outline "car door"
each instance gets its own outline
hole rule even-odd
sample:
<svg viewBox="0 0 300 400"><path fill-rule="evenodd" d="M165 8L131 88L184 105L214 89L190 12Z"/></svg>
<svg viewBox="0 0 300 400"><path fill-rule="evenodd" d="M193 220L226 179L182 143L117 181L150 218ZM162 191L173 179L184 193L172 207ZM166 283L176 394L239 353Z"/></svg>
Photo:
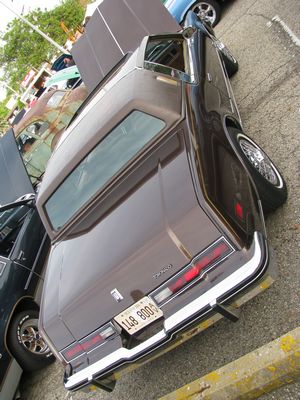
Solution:
<svg viewBox="0 0 300 400"><path fill-rule="evenodd" d="M223 68L223 64L218 51L216 45L215 41L209 35L205 35L205 74L204 78L205 80L206 98L209 102L212 96L217 100L213 106L210 104L209 108L216 109L223 109L226 113L226 109L227 110L232 113L232 108L226 80L227 79Z"/></svg>
<svg viewBox="0 0 300 400"><path fill-rule="evenodd" d="M43 257L45 260L45 253L46 245L45 232L35 209L24 205L11 208L0 213L0 316L0 351L1 357L0 380L0 387L5 377L12 360L11 355L7 350L7 345L5 341L7 327L11 317L16 307L20 300L26 297L33 297L40 279L38 275L41 271Z"/></svg>
<svg viewBox="0 0 300 400"><path fill-rule="evenodd" d="M40 278L49 246L49 240L47 236L43 225L35 208L31 208L28 213L10 255L11 259L17 267L27 271L28 276L26 282L24 282L24 290L29 292L27 293L33 296L38 282Z"/></svg>

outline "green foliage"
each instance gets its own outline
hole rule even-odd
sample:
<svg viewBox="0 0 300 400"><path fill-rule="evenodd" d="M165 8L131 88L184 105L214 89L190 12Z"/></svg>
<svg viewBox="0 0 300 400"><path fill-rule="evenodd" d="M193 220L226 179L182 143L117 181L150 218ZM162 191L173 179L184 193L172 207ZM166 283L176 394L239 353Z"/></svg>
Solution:
<svg viewBox="0 0 300 400"><path fill-rule="evenodd" d="M9 111L6 107L5 104L7 101L7 99L6 99L2 102L0 102L0 137L6 132L9 127L9 124L6 119L9 113Z"/></svg>
<svg viewBox="0 0 300 400"><path fill-rule="evenodd" d="M5 43L4 47L0 48L0 67L4 72L4 79L15 90L19 91L19 85L31 67L39 69L43 61L50 61L54 55L57 55L58 50L35 31L30 28L26 23L16 17L9 25L4 35L2 35L2 39ZM31 23L35 25L52 39L63 46L67 39L67 34L61 29L60 22L63 20L68 29L75 31L77 27L81 24L84 17L84 9L80 3L80 0L64 0L60 5L50 11L37 9L29 13L26 17Z"/></svg>

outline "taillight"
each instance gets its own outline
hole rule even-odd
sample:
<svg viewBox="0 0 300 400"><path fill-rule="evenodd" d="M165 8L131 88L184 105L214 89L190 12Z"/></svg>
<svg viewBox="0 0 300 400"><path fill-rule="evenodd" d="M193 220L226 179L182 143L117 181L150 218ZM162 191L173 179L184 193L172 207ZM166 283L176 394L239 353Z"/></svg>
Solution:
<svg viewBox="0 0 300 400"><path fill-rule="evenodd" d="M243 208L239 202L236 202L235 205L235 213L238 218L243 221L244 219L244 215Z"/></svg>
<svg viewBox="0 0 300 400"><path fill-rule="evenodd" d="M194 258L192 262L188 265L173 278L167 282L152 294L152 296L158 305L160 305L165 302L176 293L189 286L189 284L201 279L207 271L215 266L223 259L233 251L231 247L224 239L220 239L219 241L208 248L198 256Z"/></svg>
<svg viewBox="0 0 300 400"><path fill-rule="evenodd" d="M72 344L62 351L61 354L65 359L68 362L82 355L91 351L101 345L105 343L106 339L116 334L116 331L111 324L108 324L96 331L91 334L78 342Z"/></svg>

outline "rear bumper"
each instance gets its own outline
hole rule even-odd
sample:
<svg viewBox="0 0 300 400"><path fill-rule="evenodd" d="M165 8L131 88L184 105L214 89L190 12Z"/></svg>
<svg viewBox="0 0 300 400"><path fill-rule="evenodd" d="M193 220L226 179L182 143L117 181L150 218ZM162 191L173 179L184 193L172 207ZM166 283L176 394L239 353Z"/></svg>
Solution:
<svg viewBox="0 0 300 400"><path fill-rule="evenodd" d="M124 364L134 363L141 358L147 356L153 352L162 351L169 342L178 336L179 331L184 330L187 339L210 325L223 316L216 313L216 304L232 304L235 306L239 306L263 290L274 281L266 272L270 263L270 257L266 241L262 235L255 232L252 246L253 251L251 259L228 277L196 299L169 317L164 322L164 328L153 336L131 349L124 348L122 347L82 370L68 377L65 375L65 385L66 389L74 391L80 389L105 375L110 375ZM202 321L198 327L202 326L202 329L195 330L195 325L200 320ZM188 334L190 326L195 334ZM211 323L205 322L205 315L209 319ZM263 284L260 282L267 282Z"/></svg>

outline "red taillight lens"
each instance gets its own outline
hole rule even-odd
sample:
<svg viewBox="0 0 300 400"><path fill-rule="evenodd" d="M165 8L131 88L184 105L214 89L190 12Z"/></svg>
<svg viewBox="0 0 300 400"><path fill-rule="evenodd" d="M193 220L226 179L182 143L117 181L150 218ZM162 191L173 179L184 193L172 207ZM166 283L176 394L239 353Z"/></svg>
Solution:
<svg viewBox="0 0 300 400"><path fill-rule="evenodd" d="M90 335L86 337L79 342L73 344L62 351L61 353L67 362L69 362L74 359L84 354L89 352L105 342L106 339L114 335L116 332L112 325L108 324Z"/></svg>
<svg viewBox="0 0 300 400"><path fill-rule="evenodd" d="M63 351L62 350L62 354L67 361L70 361L75 358L85 353L82 347L79 343L77 343L75 344L70 346L67 350Z"/></svg>
<svg viewBox="0 0 300 400"><path fill-rule="evenodd" d="M223 238L198 256L187 266L178 274L164 285L154 292L153 295L154 300L160 305L170 298L174 294L182 289L190 283L197 280L201 279L203 275L202 271L207 270L213 267L233 251L227 242Z"/></svg>
<svg viewBox="0 0 300 400"><path fill-rule="evenodd" d="M82 348L86 351L88 352L89 351L93 348L97 346L105 340L100 334L95 334L97 335L90 336L89 339L84 339L81 343Z"/></svg>
<svg viewBox="0 0 300 400"><path fill-rule="evenodd" d="M239 202L236 202L235 205L235 213L237 217L241 220L244 220L244 215L243 208Z"/></svg>

